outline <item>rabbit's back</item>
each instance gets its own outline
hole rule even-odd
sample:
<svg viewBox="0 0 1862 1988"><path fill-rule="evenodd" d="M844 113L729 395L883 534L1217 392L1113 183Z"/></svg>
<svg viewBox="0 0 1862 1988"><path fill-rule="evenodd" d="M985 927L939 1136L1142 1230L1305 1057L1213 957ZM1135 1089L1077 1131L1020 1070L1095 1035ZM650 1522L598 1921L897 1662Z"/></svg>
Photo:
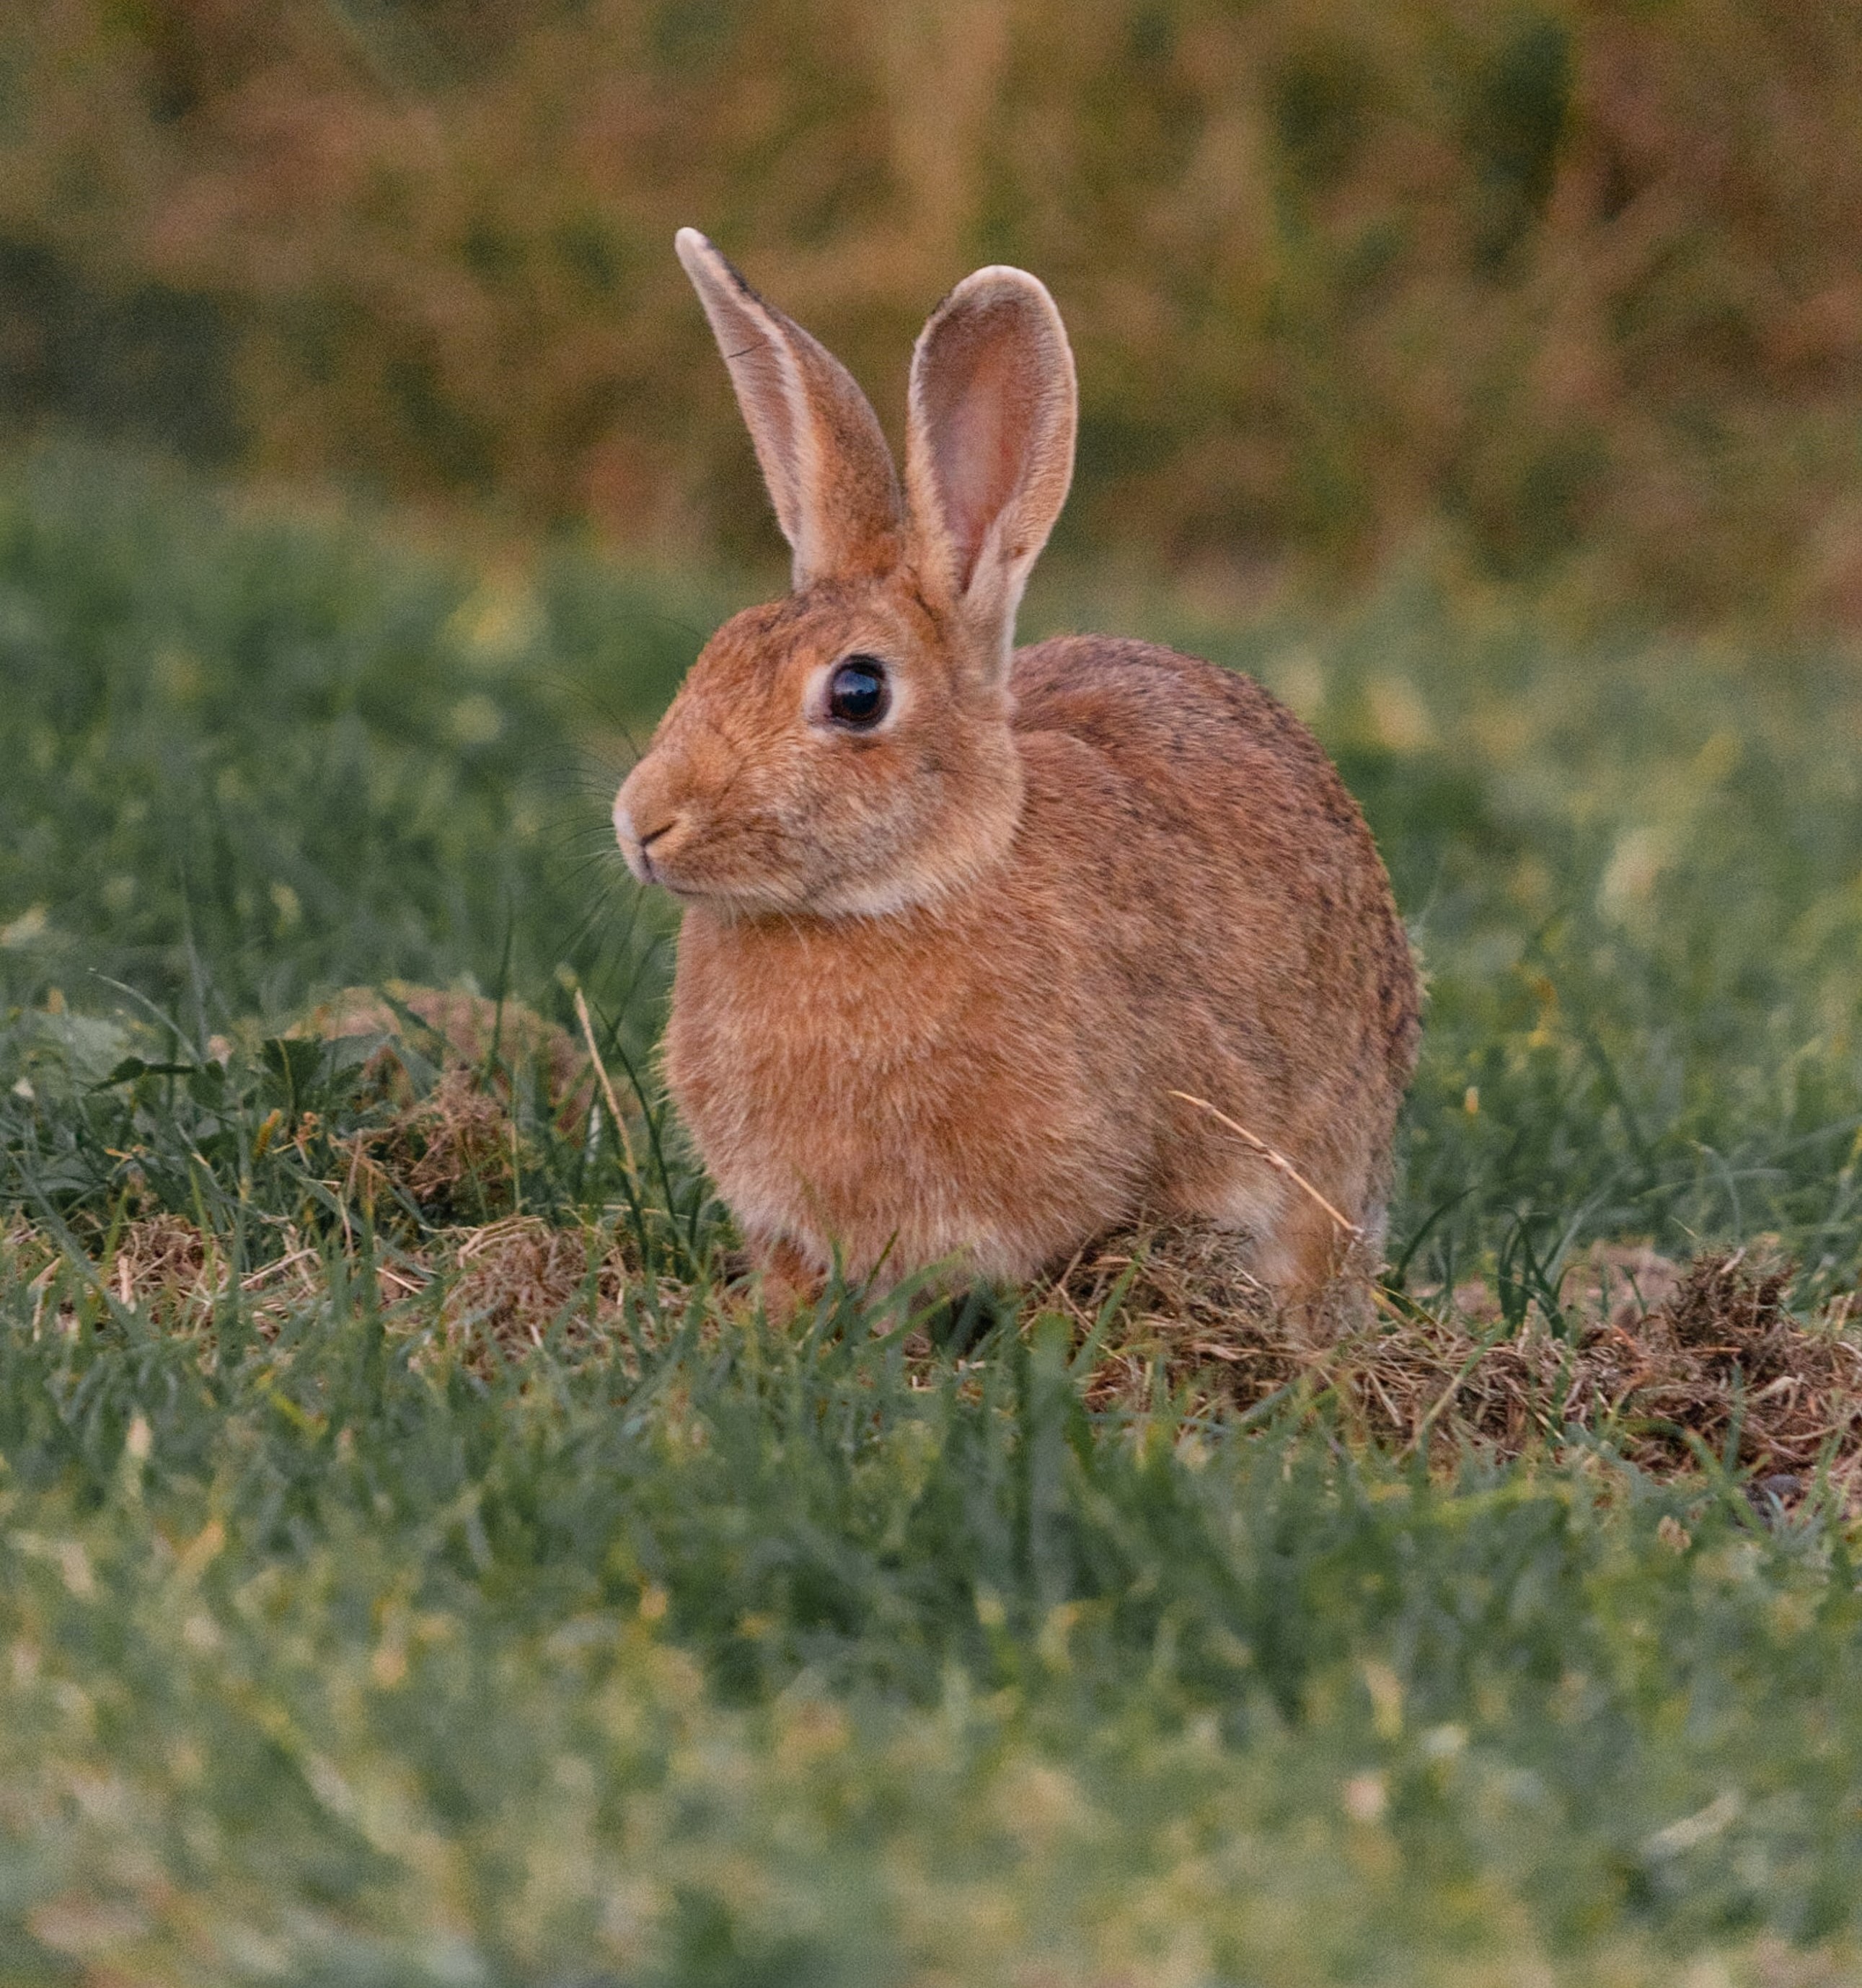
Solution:
<svg viewBox="0 0 1862 1988"><path fill-rule="evenodd" d="M1014 725L1027 756L1045 734L1079 742L1104 770L1090 789L1099 809L1116 803L1116 819L1098 825L1112 837L1159 854L1144 892L1148 904L1168 901L1180 911L1170 950L1198 980L1219 989L1276 938L1275 982L1303 959L1322 982L1309 992L1322 1007L1347 996L1369 1023L1383 1060L1406 1082L1414 1058L1418 1030L1416 975L1383 864L1359 807L1312 732L1253 679L1154 644L1090 636L1056 638L1019 650L1014 662Z"/></svg>
<svg viewBox="0 0 1862 1988"><path fill-rule="evenodd" d="M1323 750L1304 725L1252 680L1197 659L1138 642L1082 636L1052 640L1019 651L1014 662L1014 725L1031 776L1024 859L1124 962L1149 1024L1131 1032L1150 1087L1194 1090L1337 1185L1337 1198L1377 1218L1394 1117L1413 1066L1419 1030L1417 975L1384 869L1362 815ZM1209 1128L1202 1138L1178 1121L1153 1192L1166 1204L1193 1206L1209 1199L1200 1175L1233 1161L1233 1136Z"/></svg>

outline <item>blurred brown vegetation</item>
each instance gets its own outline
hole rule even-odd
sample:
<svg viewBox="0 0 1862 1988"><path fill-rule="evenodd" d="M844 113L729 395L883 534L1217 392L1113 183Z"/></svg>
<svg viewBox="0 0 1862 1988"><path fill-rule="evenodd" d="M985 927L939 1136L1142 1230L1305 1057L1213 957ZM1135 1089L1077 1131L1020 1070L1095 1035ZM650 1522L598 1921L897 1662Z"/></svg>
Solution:
<svg viewBox="0 0 1862 1988"><path fill-rule="evenodd" d="M1078 343L1084 401L1079 482L1063 541L1104 557L1249 575L1294 569L1349 576L1428 529L1499 575L1565 573L1596 600L1694 617L1753 613L1862 624L1862 9L1807 0L11 0L0 27L0 405L13 425L66 419L265 472L497 506L520 526L585 518L625 543L764 557L775 543L725 383L669 246L675 225L694 222L850 360L895 429L909 339L941 291L980 261L1023 262L1053 286Z"/></svg>

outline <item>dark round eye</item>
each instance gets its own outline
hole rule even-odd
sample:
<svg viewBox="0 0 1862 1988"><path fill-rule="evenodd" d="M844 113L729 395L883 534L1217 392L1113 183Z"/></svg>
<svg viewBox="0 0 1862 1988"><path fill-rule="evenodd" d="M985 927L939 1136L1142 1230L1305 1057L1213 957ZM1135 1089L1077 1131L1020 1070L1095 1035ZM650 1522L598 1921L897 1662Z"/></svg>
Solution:
<svg viewBox="0 0 1862 1988"><path fill-rule="evenodd" d="M890 695L885 666L876 657L857 653L844 659L835 669L828 688L828 708L830 717L838 725L855 730L867 729L878 722L889 708Z"/></svg>

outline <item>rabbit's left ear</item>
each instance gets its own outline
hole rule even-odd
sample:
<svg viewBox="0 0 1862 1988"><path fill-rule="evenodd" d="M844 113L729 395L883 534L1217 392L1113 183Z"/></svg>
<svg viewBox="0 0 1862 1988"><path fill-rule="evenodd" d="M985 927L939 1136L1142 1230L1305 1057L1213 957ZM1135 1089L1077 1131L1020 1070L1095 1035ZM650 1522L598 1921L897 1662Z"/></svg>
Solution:
<svg viewBox="0 0 1862 1988"><path fill-rule="evenodd" d="M992 678L1006 671L1017 607L1030 570L1061 511L1071 482L1077 419L1077 387L1072 355L1058 311L1045 287L1031 274L996 265L976 272L955 288L929 320L916 347L911 373L906 464L912 557L923 580L967 628Z"/></svg>
<svg viewBox="0 0 1862 1988"><path fill-rule="evenodd" d="M818 579L854 577L889 570L899 557L901 508L896 473L881 428L868 401L843 365L804 330L757 294L706 236L688 227L675 235L675 250L698 294L728 368L781 528L792 549L792 580L797 590Z"/></svg>

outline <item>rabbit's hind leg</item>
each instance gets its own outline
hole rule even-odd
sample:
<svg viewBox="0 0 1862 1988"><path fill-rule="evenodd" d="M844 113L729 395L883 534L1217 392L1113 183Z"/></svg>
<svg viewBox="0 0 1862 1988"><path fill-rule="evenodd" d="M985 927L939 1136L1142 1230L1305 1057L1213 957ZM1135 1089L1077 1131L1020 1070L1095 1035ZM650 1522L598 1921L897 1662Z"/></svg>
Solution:
<svg viewBox="0 0 1862 1988"><path fill-rule="evenodd" d="M789 1324L815 1306L826 1286L826 1279L787 1236L745 1236L746 1250L759 1276L762 1304L771 1322Z"/></svg>
<svg viewBox="0 0 1862 1988"><path fill-rule="evenodd" d="M1228 1182L1228 1191L1208 1212L1219 1222L1249 1238L1249 1269L1271 1294L1280 1312L1316 1341L1334 1339L1362 1307L1366 1240L1359 1230L1345 1225L1309 1190L1280 1175L1258 1158L1251 1158Z"/></svg>
<svg viewBox="0 0 1862 1988"><path fill-rule="evenodd" d="M1285 1206L1278 1222L1259 1245L1258 1274L1275 1293L1284 1312L1317 1341L1331 1342L1364 1321L1370 1301L1369 1275L1377 1253L1376 1243L1359 1229L1343 1226L1327 1208L1305 1195L1298 1195Z"/></svg>

